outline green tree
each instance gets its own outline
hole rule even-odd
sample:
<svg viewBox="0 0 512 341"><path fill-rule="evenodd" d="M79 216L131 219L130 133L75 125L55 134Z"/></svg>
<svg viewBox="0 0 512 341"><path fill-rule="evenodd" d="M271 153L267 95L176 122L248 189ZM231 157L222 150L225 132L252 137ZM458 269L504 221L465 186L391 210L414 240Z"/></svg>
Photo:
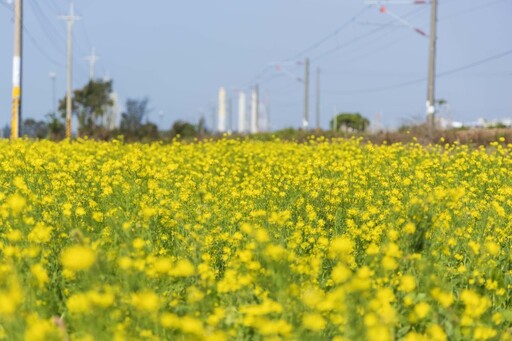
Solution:
<svg viewBox="0 0 512 341"><path fill-rule="evenodd" d="M140 140L146 137L153 138L158 135L158 130L155 124L149 122L143 123L144 119L147 119L151 110L149 108L149 99L146 97L142 99L127 99L126 104L126 111L122 113L120 127L120 131L128 139Z"/></svg>
<svg viewBox="0 0 512 341"><path fill-rule="evenodd" d="M62 120L62 118L59 118L56 114L52 112L52 113L46 115L47 119L47 126L50 139L55 140L60 140L64 138L65 134L65 126Z"/></svg>
<svg viewBox="0 0 512 341"><path fill-rule="evenodd" d="M127 99L126 104L126 111L122 113L122 116L120 126L122 132L128 135L137 135L137 133L140 129L142 127L144 118L148 118L147 117L150 111L148 107L149 99L146 97L140 100L136 99Z"/></svg>
<svg viewBox="0 0 512 341"><path fill-rule="evenodd" d="M170 133L170 137L173 138L177 136L178 135L183 138L189 138L197 136L198 132L197 127L194 125L188 122L180 120L174 122L171 128Z"/></svg>
<svg viewBox="0 0 512 341"><path fill-rule="evenodd" d="M369 127L370 121L359 113L339 113L335 118L330 121L330 126L336 130L343 130L349 132L364 132Z"/></svg>
<svg viewBox="0 0 512 341"><path fill-rule="evenodd" d="M78 130L79 136L89 136L94 137L101 136L105 128L103 125L103 117L107 111L113 104L110 94L112 93L112 81L92 80L81 89L74 90L72 101L72 108L73 114L77 117L79 125ZM64 118L66 111L66 99L65 97L59 101L59 110Z"/></svg>
<svg viewBox="0 0 512 341"><path fill-rule="evenodd" d="M35 138L40 139L46 138L48 134L48 127L46 122L44 121L35 121L37 120L30 118L28 118L23 121L23 134L31 138Z"/></svg>

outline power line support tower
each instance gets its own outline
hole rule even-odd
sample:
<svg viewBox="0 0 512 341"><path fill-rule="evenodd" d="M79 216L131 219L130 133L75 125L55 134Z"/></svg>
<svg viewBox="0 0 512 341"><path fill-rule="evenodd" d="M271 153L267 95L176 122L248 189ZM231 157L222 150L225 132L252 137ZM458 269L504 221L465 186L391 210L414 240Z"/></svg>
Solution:
<svg viewBox="0 0 512 341"><path fill-rule="evenodd" d="M305 67L304 88L304 109L303 128L304 130L308 130L309 124L309 71L310 63L309 58L306 58L305 63Z"/></svg>
<svg viewBox="0 0 512 341"><path fill-rule="evenodd" d="M435 129L435 115L436 111L435 102L435 84L436 76L435 78L436 66L436 52L437 30L437 10L438 0L431 0L431 21L430 36L429 59L428 84L428 90L426 106L427 114L427 122L431 135Z"/></svg>
<svg viewBox="0 0 512 341"><path fill-rule="evenodd" d="M319 131L320 129L320 95L321 97L320 88L320 69L321 68L317 67L316 74L316 130Z"/></svg>
<svg viewBox="0 0 512 341"><path fill-rule="evenodd" d="M95 66L99 58L96 54L95 48L93 46L92 50L91 55L85 57L85 61L86 59L89 63L89 80L92 81L94 80L95 74Z"/></svg>
<svg viewBox="0 0 512 341"><path fill-rule="evenodd" d="M80 19L80 17L74 15L74 4L75 3L71 2L69 15L60 17L61 20L65 20L67 23L67 53L68 57L67 64L67 84L66 107L66 138L70 139L72 131L71 121L72 107L72 51L73 47L72 44L72 40L73 26L75 21Z"/></svg>
<svg viewBox="0 0 512 341"><path fill-rule="evenodd" d="M13 76L12 80L13 84L12 97L12 110L11 133L11 139L17 139L21 134L22 115L21 110L22 99L21 95L22 75L22 38L23 16L23 0L15 0L14 9L14 20L15 24L14 29L14 45L13 68Z"/></svg>

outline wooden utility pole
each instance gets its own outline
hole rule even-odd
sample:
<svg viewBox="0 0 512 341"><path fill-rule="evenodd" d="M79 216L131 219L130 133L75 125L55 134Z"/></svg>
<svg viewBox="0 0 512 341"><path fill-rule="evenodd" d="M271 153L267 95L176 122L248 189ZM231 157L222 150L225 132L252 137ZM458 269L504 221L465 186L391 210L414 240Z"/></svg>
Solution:
<svg viewBox="0 0 512 341"><path fill-rule="evenodd" d="M310 62L308 58L306 58L305 63L305 67L304 88L304 109L303 126L304 130L308 130L309 124L309 72Z"/></svg>
<svg viewBox="0 0 512 341"><path fill-rule="evenodd" d="M22 115L21 110L22 99L21 95L22 75L22 38L23 16L23 4L22 0L15 0L14 9L14 20L15 24L14 31L14 45L13 68L13 76L12 80L13 84L12 97L12 109L11 132L11 139L16 139L21 136Z"/></svg>
<svg viewBox="0 0 512 341"><path fill-rule="evenodd" d="M428 89L426 106L427 116L427 124L431 133L435 130L435 115L436 111L435 96L435 84L436 76L435 78L436 68L436 57L437 23L437 8L438 0L431 0L431 20L430 37L429 60L428 83Z"/></svg>
<svg viewBox="0 0 512 341"><path fill-rule="evenodd" d="M74 11L74 4L75 3L71 2L69 15L65 16L61 16L60 19L67 21L67 53L68 57L67 66L67 85L66 108L66 138L71 138L72 128L71 124L72 104L72 37L73 27L75 20L79 20L79 17L75 16Z"/></svg>

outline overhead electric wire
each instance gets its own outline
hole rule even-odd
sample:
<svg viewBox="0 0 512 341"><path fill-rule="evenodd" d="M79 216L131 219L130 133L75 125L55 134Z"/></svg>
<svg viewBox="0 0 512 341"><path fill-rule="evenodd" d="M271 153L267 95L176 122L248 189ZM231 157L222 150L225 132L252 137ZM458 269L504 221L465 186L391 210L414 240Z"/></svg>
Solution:
<svg viewBox="0 0 512 341"><path fill-rule="evenodd" d="M62 11L60 7L59 7L55 1L56 0L48 0L45 2L51 6L49 7L52 7L54 12L57 13L61 12Z"/></svg>
<svg viewBox="0 0 512 341"><path fill-rule="evenodd" d="M264 76L269 72L272 67L268 65L264 68L258 73L248 81L242 83L240 87L245 87L251 85L253 85L256 81Z"/></svg>
<svg viewBox="0 0 512 341"><path fill-rule="evenodd" d="M286 59L289 60L297 59L304 55L308 52L317 48L327 41L336 36L343 30L354 22L361 16L369 10L373 6L369 5L364 8L347 21L332 32L323 38L298 53L293 57Z"/></svg>
<svg viewBox="0 0 512 341"><path fill-rule="evenodd" d="M350 19L335 30L323 38L308 47L308 48L304 49L293 56L284 60L287 62L291 60L297 59L302 56L306 53L317 48L330 39L346 28L366 12L366 11L373 6L366 6L362 10L358 12ZM268 65L260 71L257 75L253 77L248 81L241 84L244 86L251 85L255 83L259 79L265 75L271 70L272 66Z"/></svg>
<svg viewBox="0 0 512 341"><path fill-rule="evenodd" d="M403 40L403 38L399 38L387 43L383 46L377 47L379 48L374 48L369 51L365 52L364 54L360 54L355 57L350 57L346 59L347 54L352 54L368 46L359 46L347 52L345 52L342 58L337 61L341 63L346 63L350 62L354 60L359 60L365 58L369 56L373 56L375 53L388 48L399 42ZM387 24L383 24L394 30L386 30L381 34L375 37L375 39L366 42L367 45L371 44L374 42L379 42L385 37L396 31L400 26L393 25L388 22ZM407 17L411 19L421 14L425 10L428 8L422 6L422 10L417 11L406 14L406 18ZM405 30L400 30L400 33L405 33Z"/></svg>
<svg viewBox="0 0 512 341"><path fill-rule="evenodd" d="M41 47L35 38L28 29L24 23L23 23L22 27L23 31L27 36L36 49L45 57L48 61L56 66L65 66L63 63L56 60ZM14 14L13 8L10 6L0 1L0 4L3 4L7 8ZM12 17L10 21L14 22L14 17Z"/></svg>
<svg viewBox="0 0 512 341"><path fill-rule="evenodd" d="M62 47L57 44L55 37L59 38L58 40L64 42L65 40L64 36L62 36L60 31L54 26L53 22L49 20L43 12L39 5L36 1L28 1L33 10L34 15L40 27L47 39L51 44L57 51L61 52L63 51Z"/></svg>
<svg viewBox="0 0 512 341"><path fill-rule="evenodd" d="M47 58L50 62L56 66L65 67L65 63L59 62L52 57L41 47L37 41L28 30L24 24L23 26L23 31L28 35L29 39L40 53Z"/></svg>
<svg viewBox="0 0 512 341"><path fill-rule="evenodd" d="M92 45L91 40L88 33L84 19L80 20L82 21L80 27L81 27L83 32L86 39L86 41L90 49L93 47L93 43ZM83 16L82 17L83 19Z"/></svg>
<svg viewBox="0 0 512 341"><path fill-rule="evenodd" d="M0 0L0 4L5 7L11 11L13 11L12 7L8 4Z"/></svg>
<svg viewBox="0 0 512 341"><path fill-rule="evenodd" d="M481 65L497 59L499 59L512 54L512 49L509 50L501 53L500 53L472 63L466 65L442 72L437 74L438 77L441 77L453 74L461 71Z"/></svg>
<svg viewBox="0 0 512 341"><path fill-rule="evenodd" d="M343 48L345 48L359 42L363 39L376 33L382 30L382 27L378 27L354 38L325 52L322 54L313 58L312 57L312 61L316 61L320 59L324 58L334 53ZM408 17L424 10L424 8L419 8L408 13L404 17ZM384 24L384 28L385 27L393 25L395 22L395 20L391 20Z"/></svg>
<svg viewBox="0 0 512 341"><path fill-rule="evenodd" d="M424 77L420 79L416 79L387 86L364 89L348 90L324 90L325 93L330 94L346 94L367 93L384 91L402 87L415 84L421 83L428 80ZM498 54L466 65L442 72L435 74L438 78L450 75L461 71L481 65L489 62L494 60L502 58L508 55L512 55L512 49Z"/></svg>
<svg viewBox="0 0 512 341"><path fill-rule="evenodd" d="M448 14L439 18L439 20L442 20L454 17L457 17L483 9L487 8L502 2L507 1L508 0L494 0L482 5L470 8L459 12Z"/></svg>

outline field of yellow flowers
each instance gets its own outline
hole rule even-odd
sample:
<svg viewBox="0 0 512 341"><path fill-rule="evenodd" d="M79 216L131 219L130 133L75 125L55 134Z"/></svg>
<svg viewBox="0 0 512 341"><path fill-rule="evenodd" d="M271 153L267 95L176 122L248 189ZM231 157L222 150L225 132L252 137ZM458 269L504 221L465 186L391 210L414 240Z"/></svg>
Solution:
<svg viewBox="0 0 512 341"><path fill-rule="evenodd" d="M307 143L224 140L183 144L124 144L118 141L108 143L83 140L60 142L0 141L0 340L435 340L512 340L512 147L501 140L484 149L451 144L423 147L415 143L377 146L354 139L327 141L311 138Z"/></svg>

